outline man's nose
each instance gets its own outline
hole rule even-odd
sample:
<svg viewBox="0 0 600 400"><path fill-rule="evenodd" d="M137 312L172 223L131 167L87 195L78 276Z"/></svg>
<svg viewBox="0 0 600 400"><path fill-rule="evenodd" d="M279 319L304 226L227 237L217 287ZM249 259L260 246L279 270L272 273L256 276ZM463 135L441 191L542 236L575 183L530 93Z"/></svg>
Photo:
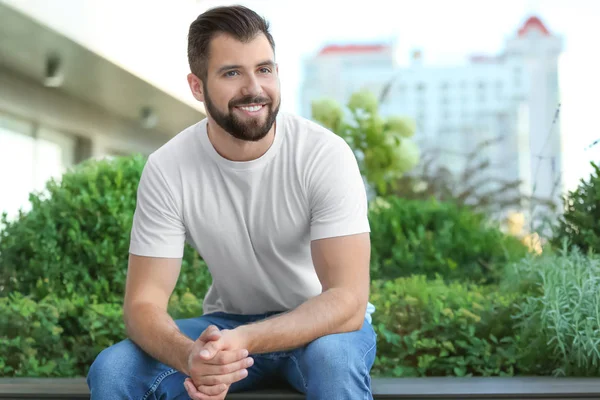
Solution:
<svg viewBox="0 0 600 400"><path fill-rule="evenodd" d="M251 76L249 77L248 77L242 89L242 94L245 96L250 96L255 97L261 94L262 92L262 88L259 83L255 76Z"/></svg>

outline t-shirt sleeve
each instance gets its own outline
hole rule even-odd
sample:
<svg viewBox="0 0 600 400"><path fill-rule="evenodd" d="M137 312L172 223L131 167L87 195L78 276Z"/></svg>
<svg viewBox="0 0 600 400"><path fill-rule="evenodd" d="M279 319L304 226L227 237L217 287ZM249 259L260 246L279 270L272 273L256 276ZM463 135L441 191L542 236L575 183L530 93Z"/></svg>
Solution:
<svg viewBox="0 0 600 400"><path fill-rule="evenodd" d="M178 206L164 176L152 160L152 156L150 156L143 170L137 191L137 202L133 220L129 253L136 255L151 257L179 258L183 256L185 240L185 229Z"/></svg>
<svg viewBox="0 0 600 400"><path fill-rule="evenodd" d="M311 240L350 235L361 233L370 232L367 210L367 198L365 186L354 154L348 145L344 141L332 151L323 153L323 161L316 163L317 168L312 171L309 187L309 195L311 211Z"/></svg>

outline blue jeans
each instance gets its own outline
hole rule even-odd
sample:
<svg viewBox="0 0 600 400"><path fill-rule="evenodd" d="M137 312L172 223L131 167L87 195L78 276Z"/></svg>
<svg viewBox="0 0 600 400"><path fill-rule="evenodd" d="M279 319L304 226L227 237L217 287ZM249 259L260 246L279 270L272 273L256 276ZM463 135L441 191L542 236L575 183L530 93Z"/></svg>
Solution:
<svg viewBox="0 0 600 400"><path fill-rule="evenodd" d="M251 355L255 364L248 369L248 377L231 385L229 392L237 392L268 387L278 381L286 382L299 391L306 394L306 399L346 400L357 399L372 399L370 372L376 353L376 335L370 323L366 319L360 331L328 335L317 339L303 347L288 351ZM92 400L119 399L145 400L190 399L183 385L186 375L154 359L130 340L126 339L102 351L91 366L87 379ZM258 321L274 314L248 315L236 315L221 313L212 313L196 318L175 321L180 330L194 340L211 324L223 329L233 329L240 325Z"/></svg>

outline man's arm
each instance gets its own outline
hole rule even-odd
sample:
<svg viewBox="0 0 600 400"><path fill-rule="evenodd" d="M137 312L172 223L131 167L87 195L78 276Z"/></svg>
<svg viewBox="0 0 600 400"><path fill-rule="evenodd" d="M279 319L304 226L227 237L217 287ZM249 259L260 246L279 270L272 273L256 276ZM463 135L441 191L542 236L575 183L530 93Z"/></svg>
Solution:
<svg viewBox="0 0 600 400"><path fill-rule="evenodd" d="M124 319L128 336L145 351L158 360L176 369L189 375L187 361L194 341L182 333L167 312L168 302L175 286L180 272L181 264L181 259L170 258L143 257L130 254L124 305Z"/></svg>
<svg viewBox="0 0 600 400"><path fill-rule="evenodd" d="M364 320L369 293L370 233L352 235L323 239L312 241L311 248L314 266L323 288L322 293L302 304L292 311L257 323L241 326L237 328L250 354L287 350L302 346L320 337L330 334L360 330Z"/></svg>

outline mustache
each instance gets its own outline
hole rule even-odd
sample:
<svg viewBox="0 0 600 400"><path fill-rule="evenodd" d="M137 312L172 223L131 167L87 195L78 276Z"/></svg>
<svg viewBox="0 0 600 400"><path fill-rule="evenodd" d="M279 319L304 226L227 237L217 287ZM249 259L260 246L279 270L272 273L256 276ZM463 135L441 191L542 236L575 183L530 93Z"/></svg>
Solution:
<svg viewBox="0 0 600 400"><path fill-rule="evenodd" d="M271 99L267 97L257 96L258 97L249 96L245 96L245 97L238 99L230 101L229 106L230 107L234 107L252 104L269 104L271 103Z"/></svg>

